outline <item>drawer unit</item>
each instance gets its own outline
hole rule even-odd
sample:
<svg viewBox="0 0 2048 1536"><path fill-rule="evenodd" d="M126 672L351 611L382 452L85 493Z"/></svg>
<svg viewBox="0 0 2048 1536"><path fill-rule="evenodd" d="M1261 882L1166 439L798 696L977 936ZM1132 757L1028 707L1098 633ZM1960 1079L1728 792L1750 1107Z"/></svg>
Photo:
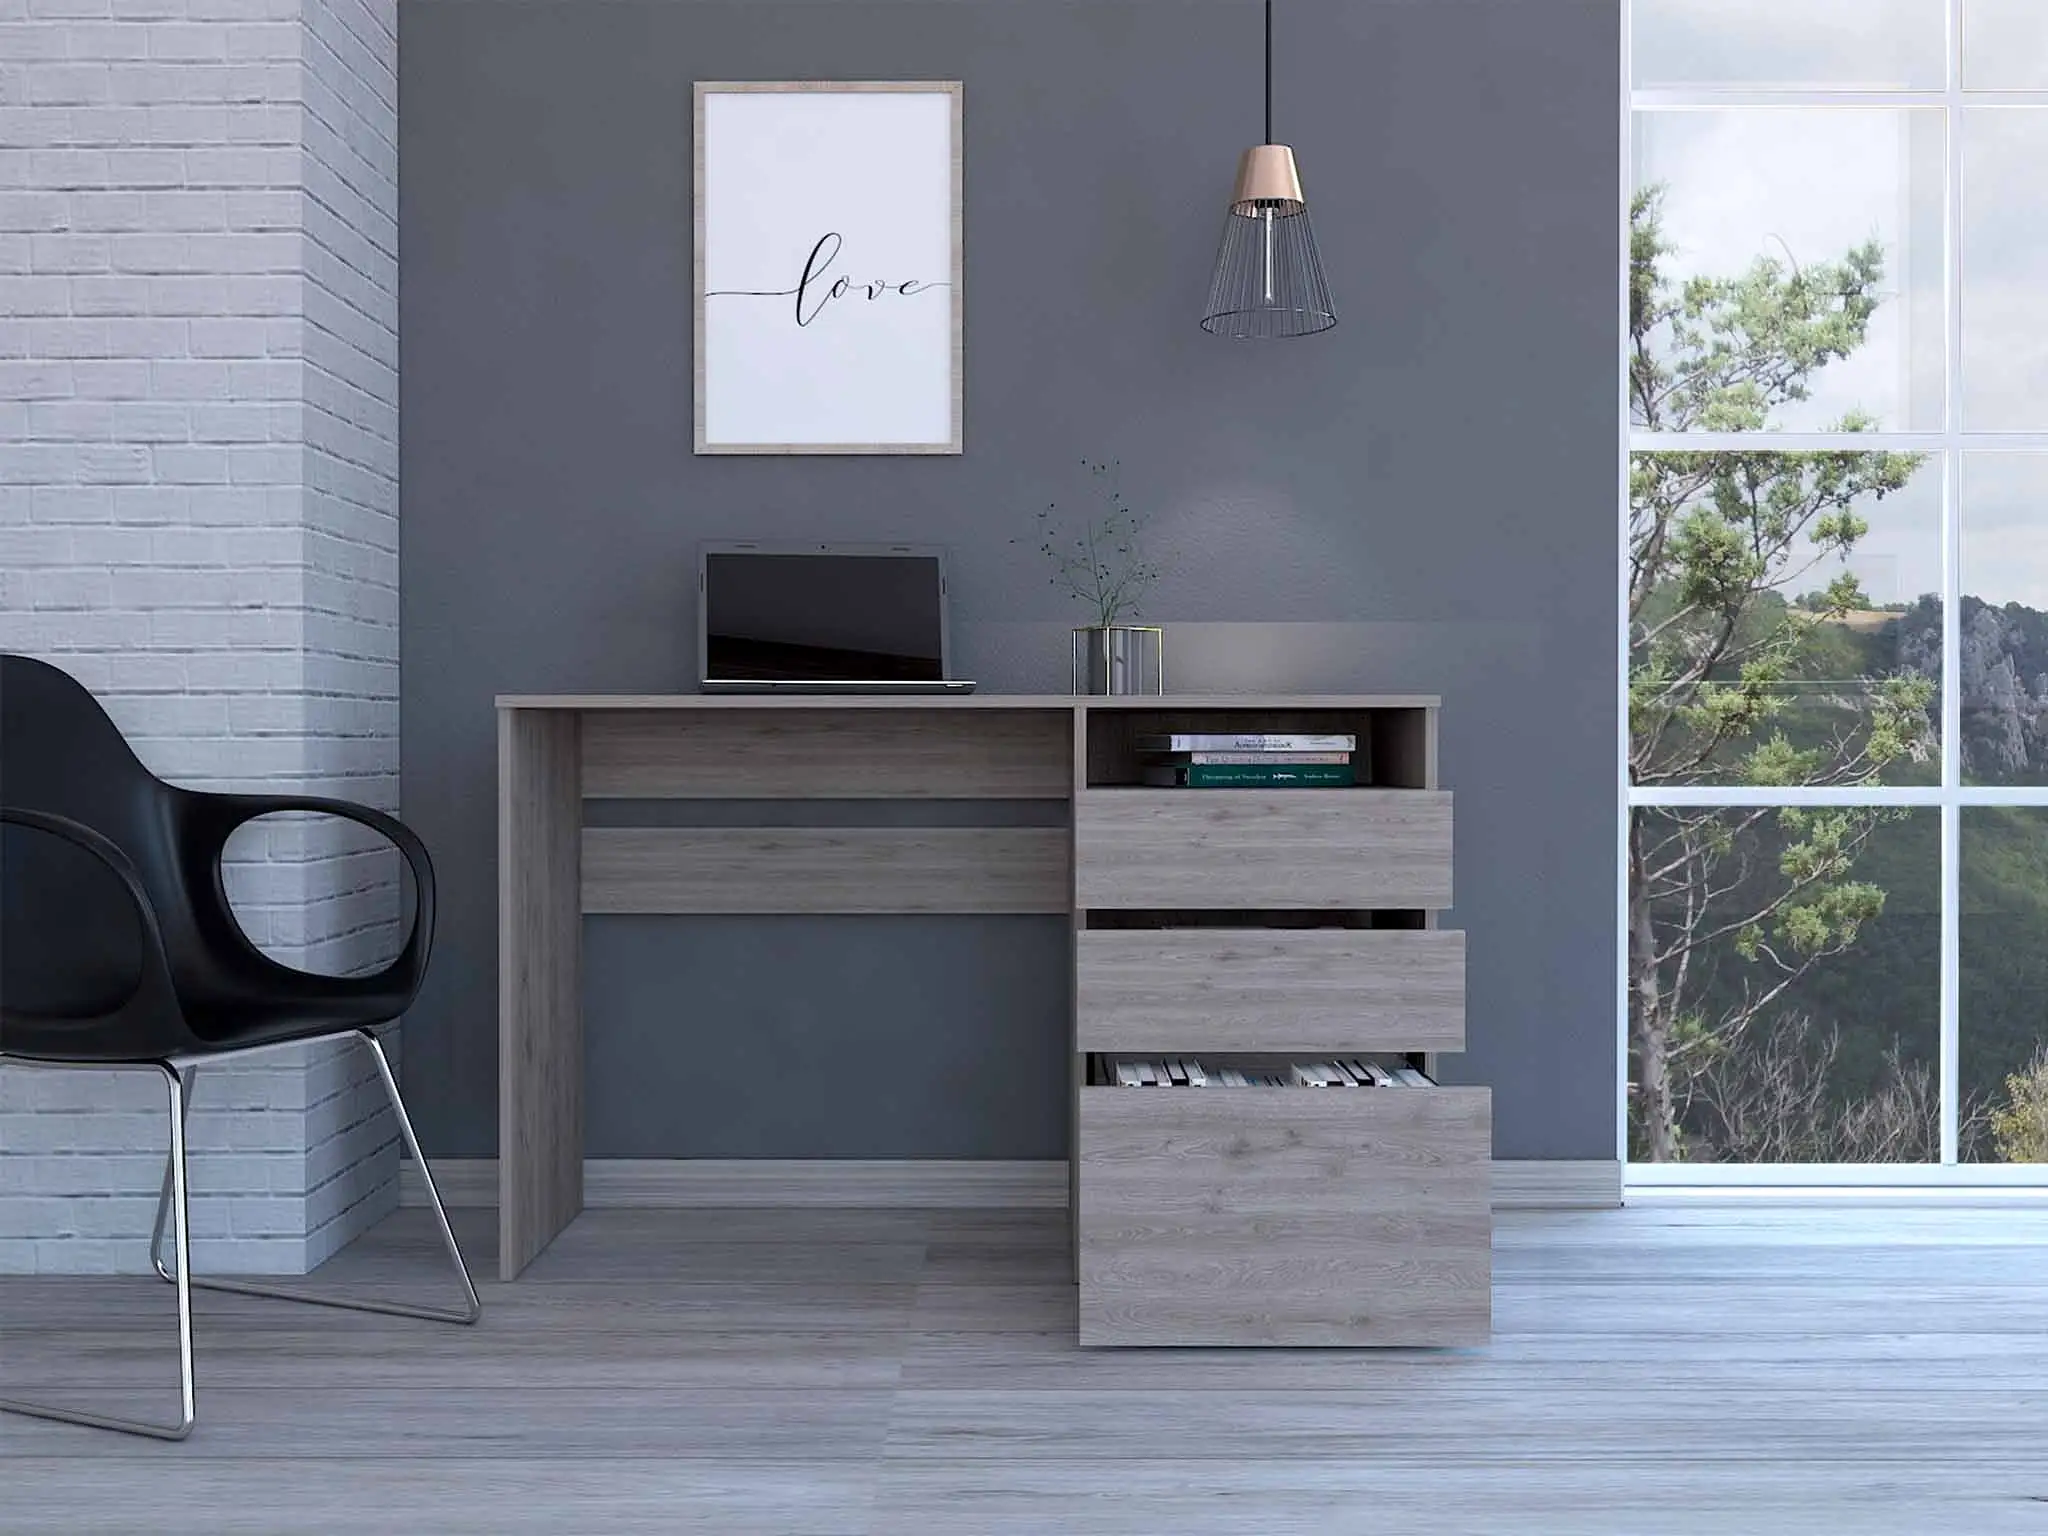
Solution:
<svg viewBox="0 0 2048 1536"><path fill-rule="evenodd" d="M1205 1052L1284 1051L1288 1052L1457 1051L1464 1049L1464 935L1457 931L1193 927L1083 930L1076 934L1078 1044L1083 1051L1155 1052L1193 1055Z"/></svg>
<svg viewBox="0 0 2048 1536"><path fill-rule="evenodd" d="M1084 1345L1461 1345L1484 1342L1490 1330L1490 1091L1483 1088L1084 1088L1079 1091L1077 1224L1080 1342Z"/></svg>
<svg viewBox="0 0 2048 1536"><path fill-rule="evenodd" d="M1464 1049L1466 934L1434 927L1452 900L1452 797L1439 783L1434 699L1247 699L1091 702L1080 709L1072 822L1075 986L1071 1179L1080 1342L1093 1346L1457 1346L1483 1343L1491 1328L1491 1107L1488 1089L1433 1085L1428 1056ZM1157 788L1149 785L1163 752L1339 751L1328 737L1350 738L1357 788ZM1406 1086L1297 1088L1294 1067L1363 1057L1400 1074ZM1175 1058L1196 1058L1218 1087L1113 1087L1117 1061L1154 1084L1175 1073Z"/></svg>
<svg viewBox="0 0 2048 1536"><path fill-rule="evenodd" d="M1074 807L1076 905L1082 908L1431 910L1452 904L1452 806L1449 792L1415 789L1156 790L1113 788L1080 791Z"/></svg>

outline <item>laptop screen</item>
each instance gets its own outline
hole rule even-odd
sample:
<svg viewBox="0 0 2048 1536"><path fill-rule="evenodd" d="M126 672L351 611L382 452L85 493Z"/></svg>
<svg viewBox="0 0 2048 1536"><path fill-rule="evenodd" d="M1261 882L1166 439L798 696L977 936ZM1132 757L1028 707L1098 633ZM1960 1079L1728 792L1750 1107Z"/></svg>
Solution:
<svg viewBox="0 0 2048 1536"><path fill-rule="evenodd" d="M715 551L705 554L702 606L706 681L939 681L945 676L942 576L937 554Z"/></svg>

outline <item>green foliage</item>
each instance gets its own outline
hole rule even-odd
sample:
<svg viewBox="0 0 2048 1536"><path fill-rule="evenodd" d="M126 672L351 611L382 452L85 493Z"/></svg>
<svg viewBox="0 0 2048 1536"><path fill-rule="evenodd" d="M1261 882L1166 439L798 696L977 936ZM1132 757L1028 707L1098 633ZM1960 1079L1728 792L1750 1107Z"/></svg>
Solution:
<svg viewBox="0 0 2048 1536"><path fill-rule="evenodd" d="M1775 732L1751 750L1742 766L1745 783L1760 787L1806 783L1817 777L1823 765L1824 754L1818 750L1800 750L1781 732Z"/></svg>
<svg viewBox="0 0 2048 1536"><path fill-rule="evenodd" d="M1938 982L1941 947L1939 818L1926 810L1639 808L1629 833L1631 1155L1653 1158L1922 1158L1935 1155ZM1944 616L1935 596L1876 609L1845 563L1868 537L1867 508L1906 487L1921 459L1874 450L1776 453L1761 436L1754 451L1638 453L1630 464L1630 773L1635 784L1860 785L1934 781L1936 681L1895 661L1938 655ZM1749 431L1770 425L1779 406L1808 398L1817 371L1863 344L1884 280L1881 252L1869 245L1819 267L1767 259L1729 280L1674 282L1653 191L1637 198L1631 223L1629 391L1633 421L1641 429ZM1964 811L1961 868L1962 1155L2048 1161L2048 810L1975 806ZM2042 783L2048 736L2014 745L2010 719L1965 708L1960 745L1968 783ZM1999 655L2022 680L2048 674L2048 614L1964 597L1954 620L1968 635L1994 635ZM1873 423L1848 411L1833 426L1854 433Z"/></svg>
<svg viewBox="0 0 2048 1536"><path fill-rule="evenodd" d="M1873 824L1885 819L1887 813L1859 808L1829 808L1814 810L1788 808L1778 813L1779 826L1787 837L1779 856L1778 868L1787 883L1787 896L1776 908L1774 920L1779 939L1802 958L1846 949L1854 944L1862 927L1882 914L1886 893L1871 883L1847 879L1857 852Z"/></svg>
<svg viewBox="0 0 2048 1536"><path fill-rule="evenodd" d="M2041 1047L2024 1069L2008 1076L2005 1081L2006 1101L1991 1111L1990 1129L1996 1156L2003 1162L2048 1163L2048 1047Z"/></svg>
<svg viewBox="0 0 2048 1536"><path fill-rule="evenodd" d="M1929 811L1802 807L1784 810L1638 810L1646 852L1683 847L1685 858L1652 907L1652 929L1666 960L1659 970L1659 1000L1693 1022L1668 1053L1668 1071L1678 1117L1666 1158L1745 1160L1766 1147L1826 1147L1828 1135L1842 1138L1822 1160L1859 1162L1869 1153L1853 1109L1897 1097L1910 1076L1938 1062L1939 818ZM1805 1105L1815 1141L1789 1140L1753 1116L1736 1137L1722 1103L1733 1084L1790 1115L1801 1095L1778 1100L1765 1090L1769 1064L1799 1066L1808 1079L1803 1096L1822 1093L1828 1105ZM1650 1127L1634 1123L1636 1155L1650 1152ZM1631 1010L1632 1043L1639 1042L1647 1012Z"/></svg>
<svg viewBox="0 0 2048 1536"><path fill-rule="evenodd" d="M1846 560L1869 531L1858 507L1894 494L1911 480L1925 456L1877 451L1780 452L1762 449L1731 453L1651 452L1634 455L1630 466L1631 772L1636 784L1707 780L1762 785L1871 782L1898 764L1932 755L1932 681L1913 677L1881 678L1871 689L1793 689L1796 682L1855 675L1819 664L1852 660L1842 643L1842 619L1869 604ZM1862 345L1879 301L1884 266L1881 248L1870 242L1835 262L1804 267L1763 256L1738 278L1671 281L1665 274L1659 188L1640 191L1632 202L1630 401L1634 425L1655 430L1745 431L1766 427L1775 408L1809 397L1814 373ZM1798 740L1777 728L1797 695L1836 721L1805 724ZM1853 411L1834 424L1842 432L1866 430L1870 419Z"/></svg>
<svg viewBox="0 0 2048 1536"><path fill-rule="evenodd" d="M1630 463L1630 776L1635 785L1718 783L1766 787L1866 785L1924 771L1934 759L1935 682L1915 672L1874 668L1869 599L1846 562L1870 531L1862 509L1905 488L1925 456L1873 450L1775 451L1762 442L1755 450L1638 452ZM1687 1118L1696 1094L1730 1082L1730 1060L1751 1037L1775 1040L1786 1060L1806 1049L1780 1027L1794 989L1816 966L1853 948L1885 914L1886 887L1857 873L1857 859L1890 813L1863 807L1737 812L1672 807L1638 813L1630 847L1632 1127L1638 1155L1672 1159L1707 1144ZM1815 374L1863 345L1882 293L1884 254L1874 241L1813 266L1765 255L1734 278L1669 279L1657 188L1637 195L1631 208L1629 398L1634 426L1657 431L1751 432L1767 427L1784 404L1809 399ZM1871 418L1852 410L1833 423L1843 434L1869 430ZM1757 1132L1755 1145L1791 1145L1776 1133ZM1838 1123L1803 1106L1812 1125Z"/></svg>
<svg viewBox="0 0 2048 1536"><path fill-rule="evenodd" d="M1660 452L1636 454L1631 465L1631 770L1637 784L1710 780L1766 785L1871 782L1900 760L1931 757L1933 681L1911 673L1872 678L1868 686L1844 690L1839 681L1863 665L1865 653L1841 622L1869 604L1853 572L1836 569L1794 603L1786 595L1853 551L1869 529L1856 504L1894 494L1910 480L1922 458L1912 454L1762 451L1734 453ZM1797 697L1819 712L1817 739L1800 752L1770 734Z"/></svg>
<svg viewBox="0 0 2048 1536"><path fill-rule="evenodd" d="M1960 1014L1962 1023L1961 1084L1965 1104L2012 1105L2023 1102L2010 1086L2011 1077L2038 1081L2043 1050L2048 1048L2048 918L2048 809L2033 807L1969 807L1963 814L1961 832ZM1966 1136L1964 1156L2008 1156L1987 1122L1974 1146Z"/></svg>
<svg viewBox="0 0 2048 1536"><path fill-rule="evenodd" d="M1775 406L1809 397L1811 379L1820 369L1861 347L1879 303L1884 264L1882 248L1874 239L1848 252L1841 261L1803 267L1793 260L1761 255L1740 277L1693 277L1675 291L1663 274L1662 260L1673 250L1662 234L1661 187L1639 191L1632 200L1630 265L1631 405L1637 424L1665 430L1737 431L1762 429ZM1841 430L1861 430L1868 420L1852 417ZM1664 338L1665 345L1652 347L1652 335Z"/></svg>
<svg viewBox="0 0 2048 1536"><path fill-rule="evenodd" d="M1910 756L1921 760L1935 749L1930 715L1935 702L1936 686L1932 678L1901 672L1878 680L1867 701L1867 734L1862 751L1874 777L1893 762Z"/></svg>

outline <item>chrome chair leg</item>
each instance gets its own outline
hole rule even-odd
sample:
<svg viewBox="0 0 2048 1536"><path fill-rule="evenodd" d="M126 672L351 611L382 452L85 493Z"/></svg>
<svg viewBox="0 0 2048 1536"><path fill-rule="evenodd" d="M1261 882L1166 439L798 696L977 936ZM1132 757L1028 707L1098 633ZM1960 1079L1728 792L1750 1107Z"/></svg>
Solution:
<svg viewBox="0 0 2048 1536"><path fill-rule="evenodd" d="M196 1403L194 1374L185 1116L189 1099L177 1068L167 1063L157 1063L168 1086L170 1141L164 1199L160 1201L158 1239L152 1246L153 1259L159 1244L165 1208L175 1204L175 1271L165 1273L159 1260L158 1269L177 1286L181 1398L180 1418L174 1423L159 1423L0 1398L0 1411L60 1422L171 1441L184 1441L193 1427Z"/></svg>
<svg viewBox="0 0 2048 1536"><path fill-rule="evenodd" d="M398 1123L404 1146L420 1172L446 1250L462 1283L464 1305L451 1309L351 1298L245 1282L211 1279L190 1279L190 1286L211 1291L291 1301L346 1310L468 1325L477 1322L481 1309L480 1298L456 1242L451 1225L429 1165L424 1158L382 1045L372 1031L355 1032L370 1050ZM168 1169L164 1193L160 1200L151 1246L152 1260L161 1278L173 1278L160 1256L170 1186Z"/></svg>

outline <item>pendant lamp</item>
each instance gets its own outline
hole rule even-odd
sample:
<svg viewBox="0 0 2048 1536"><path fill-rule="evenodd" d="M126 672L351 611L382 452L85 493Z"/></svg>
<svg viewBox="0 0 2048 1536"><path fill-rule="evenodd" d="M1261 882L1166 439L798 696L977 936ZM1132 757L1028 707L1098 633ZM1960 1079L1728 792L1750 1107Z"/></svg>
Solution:
<svg viewBox="0 0 2048 1536"><path fill-rule="evenodd" d="M1201 328L1212 334L1247 339L1310 335L1336 324L1291 147L1272 141L1272 0L1265 1L1265 142L1244 152L1217 257Z"/></svg>

